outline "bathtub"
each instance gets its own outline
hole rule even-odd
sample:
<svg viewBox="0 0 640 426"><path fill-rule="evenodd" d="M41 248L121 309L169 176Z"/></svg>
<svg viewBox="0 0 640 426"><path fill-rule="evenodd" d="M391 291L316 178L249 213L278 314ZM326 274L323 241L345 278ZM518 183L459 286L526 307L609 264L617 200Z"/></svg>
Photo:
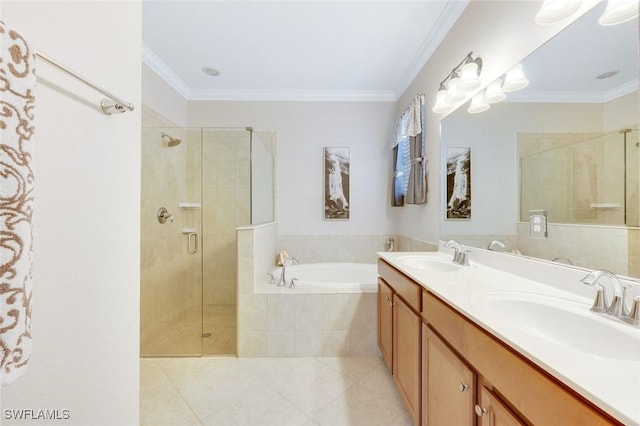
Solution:
<svg viewBox="0 0 640 426"><path fill-rule="evenodd" d="M360 263L310 263L290 265L286 267L286 278L288 283L291 278L296 278L295 289L291 289L288 285L281 287L269 283L272 290L285 292L304 293L370 293L377 292L377 265ZM276 283L280 279L282 268L278 267L271 273Z"/></svg>

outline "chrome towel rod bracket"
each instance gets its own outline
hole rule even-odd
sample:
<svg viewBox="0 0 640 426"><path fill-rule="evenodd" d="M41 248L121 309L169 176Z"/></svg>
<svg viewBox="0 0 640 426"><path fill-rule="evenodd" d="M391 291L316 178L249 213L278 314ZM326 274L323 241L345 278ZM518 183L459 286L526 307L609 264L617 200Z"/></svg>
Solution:
<svg viewBox="0 0 640 426"><path fill-rule="evenodd" d="M65 66L59 63L41 52L37 51L35 55L47 62L55 67L79 80L110 99L102 99L100 106L102 111L107 115L111 115L115 113L123 113L129 111L133 111L136 107L131 103L126 101L112 94L105 89Z"/></svg>

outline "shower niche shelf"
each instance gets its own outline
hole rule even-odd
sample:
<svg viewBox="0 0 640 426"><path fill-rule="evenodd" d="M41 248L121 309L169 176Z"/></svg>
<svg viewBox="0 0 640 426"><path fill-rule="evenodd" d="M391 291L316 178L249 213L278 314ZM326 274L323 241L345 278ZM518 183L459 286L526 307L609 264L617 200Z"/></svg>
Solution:
<svg viewBox="0 0 640 426"><path fill-rule="evenodd" d="M197 233L197 229L195 228L182 228L181 232L184 234L188 234Z"/></svg>
<svg viewBox="0 0 640 426"><path fill-rule="evenodd" d="M188 210L201 209L201 203L189 202L180 202L179 204L179 208L181 209Z"/></svg>

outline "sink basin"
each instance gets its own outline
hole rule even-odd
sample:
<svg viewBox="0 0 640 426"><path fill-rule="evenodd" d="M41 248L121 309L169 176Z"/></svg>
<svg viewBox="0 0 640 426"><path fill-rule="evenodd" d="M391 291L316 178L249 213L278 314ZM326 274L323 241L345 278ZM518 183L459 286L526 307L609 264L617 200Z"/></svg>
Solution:
<svg viewBox="0 0 640 426"><path fill-rule="evenodd" d="M640 361L640 333L628 326L600 316L590 311L589 306L565 299L525 293L519 294L506 292L494 294L484 299L486 309L506 327L515 329L541 339L599 357L637 361Z"/></svg>
<svg viewBox="0 0 640 426"><path fill-rule="evenodd" d="M453 272L459 270L460 266L452 263L450 260L446 260L434 256L424 255L413 255L411 256L405 256L398 258L398 262L407 267L412 268L437 272Z"/></svg>

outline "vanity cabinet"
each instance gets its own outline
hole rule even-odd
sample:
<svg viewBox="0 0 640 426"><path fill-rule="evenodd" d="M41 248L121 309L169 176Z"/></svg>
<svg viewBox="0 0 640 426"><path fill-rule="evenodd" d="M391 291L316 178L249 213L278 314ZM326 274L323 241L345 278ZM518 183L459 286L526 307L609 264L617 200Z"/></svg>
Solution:
<svg viewBox="0 0 640 426"><path fill-rule="evenodd" d="M475 373L477 382L482 382L473 411L478 417L478 426L495 425L557 425L604 425L621 424L561 383L553 377L468 319L428 291L424 291L422 297L423 308L422 313L423 322L441 338ZM427 388L426 393L439 392L439 389ZM429 426L436 426L447 423L429 423ZM427 405L426 412L434 407Z"/></svg>
<svg viewBox="0 0 640 426"><path fill-rule="evenodd" d="M382 280L378 278L378 325L377 332L378 346L385 362L390 371L392 370L393 333L392 335L393 319L393 290Z"/></svg>
<svg viewBox="0 0 640 426"><path fill-rule="evenodd" d="M514 350L505 343L429 291L428 283L418 284L383 260L379 260L378 331L378 343L414 423L426 426L450 426L575 425L618 425L622 424Z"/></svg>
<svg viewBox="0 0 640 426"><path fill-rule="evenodd" d="M446 345L427 325L422 324L422 369L423 373L422 378L423 386L422 425L449 425L474 426L474 409L476 389L476 373Z"/></svg>
<svg viewBox="0 0 640 426"><path fill-rule="evenodd" d="M378 346L389 369L392 373L395 382L415 425L419 425L421 402L421 328L422 320L420 314L422 288L417 284L381 260L379 264L378 297Z"/></svg>
<svg viewBox="0 0 640 426"><path fill-rule="evenodd" d="M398 295L394 293L393 304L393 376L415 424L417 424L420 414L420 400L421 382L420 378L421 360L420 354L421 348L421 320L420 315L413 311Z"/></svg>
<svg viewBox="0 0 640 426"><path fill-rule="evenodd" d="M525 424L490 390L483 386L480 390L478 397L478 401L474 408L475 414L479 417L478 426L525 426Z"/></svg>

